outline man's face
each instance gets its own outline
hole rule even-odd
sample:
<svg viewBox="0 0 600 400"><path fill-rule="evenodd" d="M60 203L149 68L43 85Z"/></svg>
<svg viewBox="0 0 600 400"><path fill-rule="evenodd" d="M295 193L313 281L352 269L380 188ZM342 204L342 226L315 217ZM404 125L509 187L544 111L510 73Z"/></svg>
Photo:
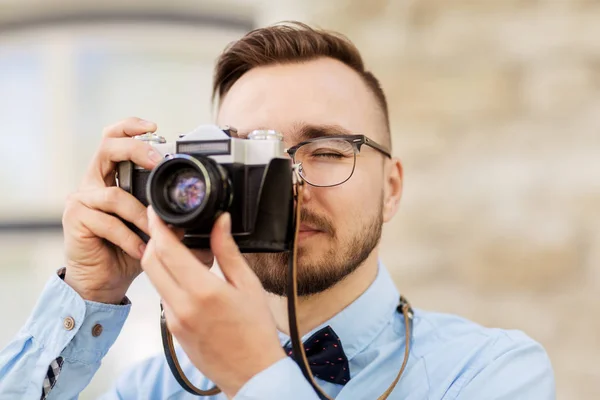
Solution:
<svg viewBox="0 0 600 400"><path fill-rule="evenodd" d="M321 130L323 135L340 134L364 134L382 144L386 135L384 119L374 96L358 74L340 62L332 59L324 58L308 62L254 68L241 77L232 87L223 100L218 117L217 124L235 126L243 137L255 129L273 129L282 133L287 148L307 139L303 134L310 128ZM305 185L301 215L302 223L298 246L298 295L308 295L318 293L334 285L361 265L377 245L381 235L384 174L384 156L368 146L363 146L356 158L356 166L351 178L343 184L332 187L316 187ZM268 292L285 295L287 268L287 254L245 254L246 258Z"/></svg>

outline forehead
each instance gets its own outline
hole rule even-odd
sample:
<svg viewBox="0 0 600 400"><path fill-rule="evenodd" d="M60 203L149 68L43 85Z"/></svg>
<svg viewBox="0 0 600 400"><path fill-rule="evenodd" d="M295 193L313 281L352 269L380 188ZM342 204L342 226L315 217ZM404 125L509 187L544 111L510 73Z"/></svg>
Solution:
<svg viewBox="0 0 600 400"><path fill-rule="evenodd" d="M298 136L304 125L315 125L338 126L351 133L375 136L375 132L382 129L380 110L373 95L357 73L339 61L325 58L301 63L281 64L254 68L242 76L232 87L222 102L217 119L218 125L229 125L237 128L242 134L255 129L274 129L283 133L285 142L293 143L302 139Z"/></svg>

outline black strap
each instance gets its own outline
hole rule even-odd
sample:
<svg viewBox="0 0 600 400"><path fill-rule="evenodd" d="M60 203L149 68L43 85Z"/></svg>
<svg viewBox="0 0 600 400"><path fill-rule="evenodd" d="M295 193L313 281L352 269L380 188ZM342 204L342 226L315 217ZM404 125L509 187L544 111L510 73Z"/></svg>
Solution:
<svg viewBox="0 0 600 400"><path fill-rule="evenodd" d="M200 396L207 396L216 395L222 391L216 386L208 390L202 390L194 386L187 378L178 361L175 350L172 336L168 328L163 307L161 302L161 314L160 319L162 342L167 362L173 375L178 383L189 393Z"/></svg>
<svg viewBox="0 0 600 400"><path fill-rule="evenodd" d="M208 390L202 390L193 385L187 378L180 365L177 358L171 333L168 329L163 307L161 302L161 314L160 319L162 342L167 362L172 373L176 380L181 386L186 391L197 396L209 396L216 395L222 391L216 386ZM388 390L389 394L399 379L404 369L408 352L412 344L413 319L414 313L408 301L401 295L397 311L405 316L405 323L407 323L407 335L406 340L408 341L403 366L394 383ZM296 358L305 377L312 376L309 372L304 370L303 363ZM321 399L328 399L319 390L317 393ZM299 354L301 350L297 348L295 354ZM309 382L313 379L308 378Z"/></svg>

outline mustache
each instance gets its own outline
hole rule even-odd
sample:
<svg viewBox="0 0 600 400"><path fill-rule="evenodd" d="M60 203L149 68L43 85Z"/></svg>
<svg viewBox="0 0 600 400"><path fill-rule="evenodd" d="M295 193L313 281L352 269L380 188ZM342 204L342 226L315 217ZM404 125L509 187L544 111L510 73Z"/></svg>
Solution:
<svg viewBox="0 0 600 400"><path fill-rule="evenodd" d="M325 233L334 234L335 230L332 222L327 218L311 211L307 209L302 209L300 213L300 217L301 223L305 223Z"/></svg>

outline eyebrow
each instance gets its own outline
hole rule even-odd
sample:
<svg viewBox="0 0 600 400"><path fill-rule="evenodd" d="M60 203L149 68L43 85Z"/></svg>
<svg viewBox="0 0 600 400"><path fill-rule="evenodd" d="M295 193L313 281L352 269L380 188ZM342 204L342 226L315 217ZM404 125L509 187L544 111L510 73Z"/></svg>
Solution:
<svg viewBox="0 0 600 400"><path fill-rule="evenodd" d="M353 133L347 129L337 124L316 124L296 123L289 133L291 134L292 142L298 143L299 142L316 138L329 135L351 135ZM245 130L241 132L238 132L237 137L241 138L245 138L254 130L265 130L271 128L261 127L257 127L257 128Z"/></svg>

